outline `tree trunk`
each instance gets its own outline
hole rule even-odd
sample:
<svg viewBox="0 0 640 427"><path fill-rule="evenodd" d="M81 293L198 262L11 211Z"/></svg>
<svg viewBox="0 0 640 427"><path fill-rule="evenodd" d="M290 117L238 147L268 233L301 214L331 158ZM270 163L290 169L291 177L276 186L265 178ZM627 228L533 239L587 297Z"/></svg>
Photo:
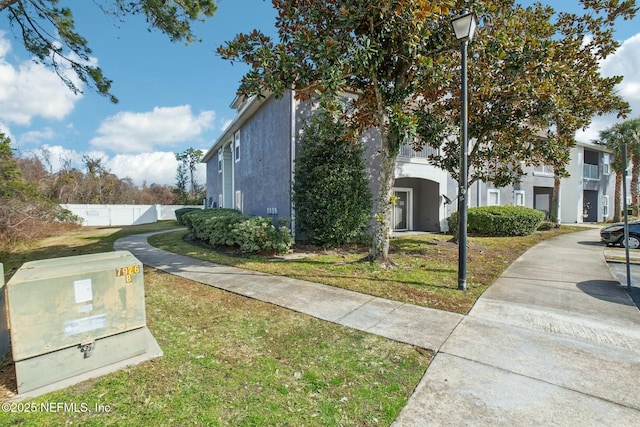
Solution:
<svg viewBox="0 0 640 427"><path fill-rule="evenodd" d="M559 205L560 199L559 201L561 179L558 175L554 173L554 183L551 201L550 212L550 216L549 220L554 223L559 224L561 221L559 210Z"/></svg>
<svg viewBox="0 0 640 427"><path fill-rule="evenodd" d="M399 136L389 130L385 106L377 78L377 74L372 72L377 108L376 114L377 122L377 127L380 134L381 145L380 156L379 188L375 208L375 224L371 251L368 258L370 262L378 261L382 267L386 267L394 265L389 258L389 232L391 227L392 205L392 193L395 176L395 164L397 151L393 148L399 146Z"/></svg>
<svg viewBox="0 0 640 427"><path fill-rule="evenodd" d="M614 211L613 222L621 222L622 206L622 200L621 193L622 191L623 171L616 171L615 187L614 200Z"/></svg>
<svg viewBox="0 0 640 427"><path fill-rule="evenodd" d="M371 262L377 261L382 265L388 265L392 264L389 258L389 232L391 227L392 205L393 186L395 178L395 156L389 150L385 141L383 141L383 148L381 154L382 159L380 167L379 183L380 185L376 201L375 224L372 246L369 258Z"/></svg>
<svg viewBox="0 0 640 427"><path fill-rule="evenodd" d="M632 158L632 175L630 187L631 203L634 208L634 214L638 215L637 214L639 203L639 194L638 187L640 171L640 154L634 154Z"/></svg>

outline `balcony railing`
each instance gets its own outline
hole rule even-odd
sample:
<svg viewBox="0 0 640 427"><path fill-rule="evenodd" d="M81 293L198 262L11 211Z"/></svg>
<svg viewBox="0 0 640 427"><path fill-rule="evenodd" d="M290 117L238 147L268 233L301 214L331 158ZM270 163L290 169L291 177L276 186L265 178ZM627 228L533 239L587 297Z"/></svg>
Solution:
<svg viewBox="0 0 640 427"><path fill-rule="evenodd" d="M409 158L428 159L429 155L438 155L440 150L429 146L424 146L421 151L417 151L412 148L411 144L401 144L398 157Z"/></svg>
<svg viewBox="0 0 640 427"><path fill-rule="evenodd" d="M586 179L598 179L600 178L599 173L599 167L598 165L590 164L586 164L585 162L583 169L583 178Z"/></svg>

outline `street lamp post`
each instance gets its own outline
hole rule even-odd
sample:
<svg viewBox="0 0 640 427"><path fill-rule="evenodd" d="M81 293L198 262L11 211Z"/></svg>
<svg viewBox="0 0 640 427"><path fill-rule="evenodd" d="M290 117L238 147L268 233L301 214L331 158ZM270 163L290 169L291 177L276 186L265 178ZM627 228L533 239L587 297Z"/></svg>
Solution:
<svg viewBox="0 0 640 427"><path fill-rule="evenodd" d="M451 20L451 24L457 40L461 42L461 54L462 58L461 69L462 76L461 89L461 144L459 178L458 211L458 246L459 250L458 261L458 289L466 292L467 228L467 175L468 169L467 158L468 140L467 129L468 125L467 76L467 53L468 43L472 40L477 24L477 19L475 13L463 9L460 14Z"/></svg>

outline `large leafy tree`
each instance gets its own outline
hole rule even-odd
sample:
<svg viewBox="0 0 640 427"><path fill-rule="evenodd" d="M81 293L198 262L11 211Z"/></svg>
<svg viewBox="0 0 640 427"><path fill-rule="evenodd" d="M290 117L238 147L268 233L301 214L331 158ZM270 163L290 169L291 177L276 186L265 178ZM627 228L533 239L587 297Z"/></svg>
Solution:
<svg viewBox="0 0 640 427"><path fill-rule="evenodd" d="M454 1L413 1L401 0L383 1L341 0L272 0L278 14L276 21L280 42L276 43L269 37L256 30L249 34L240 34L218 50L223 58L247 62L253 68L243 77L239 90L243 95L262 95L266 90L280 97L286 90L294 89L299 98L319 97L324 109L340 108L333 102L341 91L352 91L359 95L344 118L355 134L371 128L377 129L381 140L380 155L379 191L375 198L376 224L370 258L387 262L389 245L388 234L390 228L395 159L401 143L410 135L412 118L407 108L416 92L415 79L431 68L437 48L438 37L431 37L435 22L445 20Z"/></svg>
<svg viewBox="0 0 640 427"><path fill-rule="evenodd" d="M371 258L387 262L395 160L400 144L415 139L417 147L428 144L442 149L441 155L432 157L432 162L458 177L459 141L453 137L459 122L459 45L450 31L451 8L472 7L482 18L478 33L470 48L473 58L470 68L471 105L470 136L475 143L470 151L471 182L479 179L501 185L520 180L523 165L549 164L555 167L559 175L563 174L576 129L587 125L593 115L613 110L624 115L628 107L612 90L620 78L602 78L598 73L598 62L616 49L611 27L618 17L629 18L635 13L635 1L581 1L590 11L583 16L568 14L555 15L553 9L540 5L524 8L510 0L460 1L389 0L385 1L339 0L272 0L278 14L276 25L280 39L279 43L258 31L240 35L217 50L223 58L248 63L252 69L242 78L239 93L244 95L281 94L293 88L299 98L318 97L325 108L335 108L331 102L342 91L352 91L359 95L344 118L356 134L370 128L376 128L381 138L379 183L375 206L376 223Z"/></svg>
<svg viewBox="0 0 640 427"><path fill-rule="evenodd" d="M6 11L11 26L18 29L26 49L34 55L35 60L51 66L68 87L75 92L82 90L66 71L70 67L81 81L93 88L99 93L108 97L113 103L118 101L110 92L112 81L105 76L101 68L90 62L91 51L88 41L76 31L72 10L68 7L59 7L59 0L0 0L0 12ZM199 21L212 16L216 10L214 0L116 0L109 1L98 0L97 5L106 13L121 19L129 15L144 15L150 28L156 28L167 34L172 41L192 42L196 39L191 26L192 22Z"/></svg>
<svg viewBox="0 0 640 427"><path fill-rule="evenodd" d="M524 8L515 4L513 0L475 2L474 8L485 22L471 46L469 125L471 141L469 153L470 183L477 180L491 182L497 187L520 182L524 166L550 165L555 169L556 183L566 174L565 166L569 158L570 149L575 145L575 132L589 124L593 116L612 112L622 116L628 113L630 107L616 94L615 87L623 78L600 76L599 62L614 52L619 45L613 38L613 26L617 19L631 19L636 13L635 1L581 1L585 9L584 14L557 13L553 8L539 4ZM418 124L429 130L442 125L440 118L447 118L446 124L456 123L460 109L458 93L459 81L455 63L460 59L443 57L432 72L434 88L421 91L425 97L418 110L423 112ZM458 167L456 155L460 147L458 139L447 139L439 156L432 156L433 162L457 177ZM443 140L435 138L419 141L438 147ZM454 97L442 97L442 93L453 93Z"/></svg>

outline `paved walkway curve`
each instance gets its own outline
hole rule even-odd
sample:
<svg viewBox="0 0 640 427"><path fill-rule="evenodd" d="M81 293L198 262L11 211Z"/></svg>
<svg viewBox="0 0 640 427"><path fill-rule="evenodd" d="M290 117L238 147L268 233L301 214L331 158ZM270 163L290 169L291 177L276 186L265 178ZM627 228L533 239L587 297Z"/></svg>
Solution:
<svg viewBox="0 0 640 427"><path fill-rule="evenodd" d="M114 246L115 250L126 250L131 252L145 265L204 284L283 307L321 319L430 350L437 351L462 319L463 315L393 301L321 284L266 274L208 262L154 248L146 242L149 236L167 231L128 236L117 240Z"/></svg>
<svg viewBox="0 0 640 427"><path fill-rule="evenodd" d="M525 426L534 425L587 426L595 425L636 426L640 419L640 312L607 268L596 229L560 236L538 244L514 262L478 301L468 316L464 316L386 300L328 286L207 263L153 248L146 242L151 233L119 239L114 246L116 250L129 250L146 265L222 289L275 304L330 321L439 352L392 427L483 425Z"/></svg>

